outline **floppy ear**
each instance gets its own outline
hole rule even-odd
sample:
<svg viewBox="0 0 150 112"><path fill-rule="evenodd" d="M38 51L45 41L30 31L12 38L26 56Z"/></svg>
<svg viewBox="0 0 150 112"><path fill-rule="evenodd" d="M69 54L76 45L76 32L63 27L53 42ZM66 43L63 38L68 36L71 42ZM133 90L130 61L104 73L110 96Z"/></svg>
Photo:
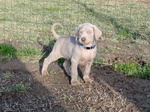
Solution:
<svg viewBox="0 0 150 112"><path fill-rule="evenodd" d="M78 26L75 30L75 35L77 41L79 37L79 28Z"/></svg>
<svg viewBox="0 0 150 112"><path fill-rule="evenodd" d="M94 33L95 39L97 40L101 37L102 33L101 31L97 26L93 25Z"/></svg>
<svg viewBox="0 0 150 112"><path fill-rule="evenodd" d="M80 39L79 38L79 33L80 29L83 25L84 24L80 24L76 29L75 32L76 40Z"/></svg>

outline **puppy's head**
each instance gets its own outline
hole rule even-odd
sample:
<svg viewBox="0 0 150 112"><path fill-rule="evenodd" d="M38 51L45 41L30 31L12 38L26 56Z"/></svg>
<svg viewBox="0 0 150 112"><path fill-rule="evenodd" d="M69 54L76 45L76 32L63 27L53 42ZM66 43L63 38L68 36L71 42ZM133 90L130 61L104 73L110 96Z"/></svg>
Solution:
<svg viewBox="0 0 150 112"><path fill-rule="evenodd" d="M102 33L96 26L91 24L92 23L85 23L80 25L77 27L77 28L75 32L76 38L79 42L87 46L89 45L90 47L92 45L94 40L98 40L102 34Z"/></svg>

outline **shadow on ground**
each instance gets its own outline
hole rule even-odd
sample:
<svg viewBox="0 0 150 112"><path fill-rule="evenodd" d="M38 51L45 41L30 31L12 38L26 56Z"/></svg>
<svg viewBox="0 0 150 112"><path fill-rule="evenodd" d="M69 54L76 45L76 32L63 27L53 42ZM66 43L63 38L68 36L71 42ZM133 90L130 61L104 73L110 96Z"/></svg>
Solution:
<svg viewBox="0 0 150 112"><path fill-rule="evenodd" d="M20 60L15 58L8 62L4 62L0 61L0 111L3 112L13 112L11 111L18 112L46 112L44 111L51 112L66 112L66 109L63 107L62 106L60 101L55 98L58 96L54 96L52 91L47 89L43 84L45 79L45 77L41 76L37 67L38 67L37 63L24 63L20 62ZM6 45L8 44L2 43ZM1 51L1 47L0 49Z"/></svg>

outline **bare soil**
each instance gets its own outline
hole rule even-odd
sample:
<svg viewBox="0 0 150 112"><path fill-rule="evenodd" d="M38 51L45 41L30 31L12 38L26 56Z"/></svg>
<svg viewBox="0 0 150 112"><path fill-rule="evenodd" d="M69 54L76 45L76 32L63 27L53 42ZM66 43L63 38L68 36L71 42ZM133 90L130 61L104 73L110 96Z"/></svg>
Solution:
<svg viewBox="0 0 150 112"><path fill-rule="evenodd" d="M112 70L110 66L101 66L93 67L91 72L91 76L94 80L94 84L86 84L80 79L83 85L73 87L69 84L69 78L65 75L60 67L55 63L49 67L55 71L55 73L48 76L43 76L39 74L39 67L38 63L27 63L22 65L18 60L13 60L11 66L10 62L5 64L0 68L4 69L0 72L1 87L9 87L14 84L18 83L29 84L31 88L28 92L23 93L9 92L4 93L0 93L0 110L5 112L9 111L22 112L26 111L33 112L39 112L43 111L50 112L91 112L150 112L150 81L145 79L126 77L122 74ZM3 74L9 71L14 75L9 79L5 79Z"/></svg>
<svg viewBox="0 0 150 112"><path fill-rule="evenodd" d="M8 62L0 62L0 88L11 88L13 85L18 83L27 84L32 88L26 92L14 92L10 91L4 92L0 92L0 111L3 112L65 112L150 112L150 81L146 79L142 79L130 77L127 77L123 74L113 70L111 66L103 65L96 65L92 67L91 73L91 77L94 81L93 84L87 84L83 82L82 78L78 77L82 84L73 88L70 84L70 77L66 76L60 63L55 62L49 66L50 74L51 75L45 76L40 75L40 69L44 56L41 59L35 62L21 62L20 59L14 59ZM121 61L125 62L128 61L138 62L141 61L147 62L150 51L150 45L144 45L130 44L130 46L126 44L106 42L103 41L98 43L99 48L97 57L101 57L109 64ZM51 48L43 45L43 51L47 50L46 54L50 52ZM5 74L9 71L13 75L6 78ZM19 47L17 43L11 41L14 47ZM144 50L144 55L140 56L139 54ZM7 41L3 41L3 43L10 43ZM125 51L127 55L123 55ZM41 46L37 45L39 48Z"/></svg>

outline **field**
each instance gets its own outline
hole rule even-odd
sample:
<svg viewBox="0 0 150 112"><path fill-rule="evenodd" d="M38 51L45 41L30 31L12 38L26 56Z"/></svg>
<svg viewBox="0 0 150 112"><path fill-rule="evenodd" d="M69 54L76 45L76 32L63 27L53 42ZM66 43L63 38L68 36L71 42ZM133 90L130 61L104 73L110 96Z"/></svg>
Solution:
<svg viewBox="0 0 150 112"><path fill-rule="evenodd" d="M111 0L65 0L63 1L53 0L0 0L0 55L0 111L5 112L53 112L150 112L150 53L150 13L149 9L150 2L147 0L140 0L142 1L134 0L133 1L127 0L125 1L121 0L117 1ZM57 28L56 31L61 35L74 35L75 28L80 24L86 22L90 22L98 26L103 32L102 37L97 44L98 46L98 53L96 58L94 61L91 72L91 77L94 81L93 84L86 84L79 76L79 79L82 85L74 87L70 86L70 78L64 72L62 66L63 59L58 60L49 66L49 76L44 76L40 75L40 69L44 58L50 53L55 41L50 30L51 25L56 22L60 22L64 28ZM84 69L80 67L81 71Z"/></svg>

